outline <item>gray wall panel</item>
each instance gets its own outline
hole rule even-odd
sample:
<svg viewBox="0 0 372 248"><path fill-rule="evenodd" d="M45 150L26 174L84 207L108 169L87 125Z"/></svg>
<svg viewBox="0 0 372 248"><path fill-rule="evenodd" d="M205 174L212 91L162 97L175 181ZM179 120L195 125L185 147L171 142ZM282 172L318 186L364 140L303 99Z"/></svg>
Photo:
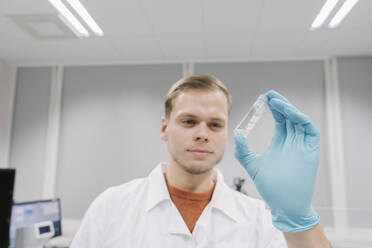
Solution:
<svg viewBox="0 0 372 248"><path fill-rule="evenodd" d="M121 184L140 177L146 177L158 162L169 160L166 145L160 138L160 123L163 112L163 99L169 87L182 76L182 67L179 63L171 65L138 65L66 67L64 73L64 78L59 163L57 178L57 194L62 200L63 213L65 218L81 218L89 205L98 194L110 186Z"/></svg>
<svg viewBox="0 0 372 248"><path fill-rule="evenodd" d="M52 77L51 74L51 68L18 68L17 73L16 95L13 122L13 127L11 143L10 162L10 166L16 169L15 196L15 201L27 201L40 199L42 195L42 183L44 172L44 156L48 119L50 86Z"/></svg>
<svg viewBox="0 0 372 248"><path fill-rule="evenodd" d="M16 71L15 67L8 63L0 59L0 131L0 168L5 168L9 167L9 157L11 134L10 136L11 131L13 114L13 106L15 95L15 81L13 80L13 76Z"/></svg>
<svg viewBox="0 0 372 248"><path fill-rule="evenodd" d="M372 228L372 199L371 194L372 160L371 156L372 138L371 132L372 114L372 57L357 57L353 58L339 58L339 76L341 96L342 118L344 145L345 170L346 180L348 211L349 222L352 227L365 227Z"/></svg>

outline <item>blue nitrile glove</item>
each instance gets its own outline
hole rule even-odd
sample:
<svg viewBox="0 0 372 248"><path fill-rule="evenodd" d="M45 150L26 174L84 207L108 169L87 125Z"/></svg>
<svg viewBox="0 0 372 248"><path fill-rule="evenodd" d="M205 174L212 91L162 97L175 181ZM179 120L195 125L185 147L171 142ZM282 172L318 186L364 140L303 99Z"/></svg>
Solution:
<svg viewBox="0 0 372 248"><path fill-rule="evenodd" d="M247 171L250 176L253 180L259 193L271 209L273 225L280 230L286 232L297 232L309 229L319 223L320 219L319 215L315 212L311 205L312 198L316 177L319 159L319 147L320 135L318 130L307 116L298 111L289 101L275 91L271 90L265 94L268 98L268 104L275 120L275 132L271 144L265 153L261 154L256 154L250 151L247 145L245 138L240 134L235 134L235 156Z"/></svg>

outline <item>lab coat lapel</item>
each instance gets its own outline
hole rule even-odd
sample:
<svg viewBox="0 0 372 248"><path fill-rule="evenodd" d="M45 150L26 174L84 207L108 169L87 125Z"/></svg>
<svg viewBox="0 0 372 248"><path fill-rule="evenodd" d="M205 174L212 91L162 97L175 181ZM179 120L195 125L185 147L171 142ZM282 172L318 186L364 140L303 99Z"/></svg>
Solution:
<svg viewBox="0 0 372 248"><path fill-rule="evenodd" d="M176 207L172 202L171 205L169 208L171 218L170 219L168 228L168 232L171 234L178 234L185 235L190 237L192 235L191 234L186 224L181 215Z"/></svg>

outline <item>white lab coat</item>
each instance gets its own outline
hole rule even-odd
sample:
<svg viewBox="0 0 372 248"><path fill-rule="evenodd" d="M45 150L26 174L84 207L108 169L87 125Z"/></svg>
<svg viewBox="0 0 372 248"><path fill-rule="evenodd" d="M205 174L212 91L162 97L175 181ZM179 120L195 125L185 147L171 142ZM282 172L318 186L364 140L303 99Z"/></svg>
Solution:
<svg viewBox="0 0 372 248"><path fill-rule="evenodd" d="M214 168L214 176L216 184L211 200L203 211L196 224L191 234L178 210L170 198L163 173L167 168L167 164L160 162L147 178L136 179L124 184L108 189L97 197L91 205L86 213L79 229L71 244L71 248L129 248L146 247L173 248L177 247L198 248L244 248L287 248L283 234L272 225L270 212L265 209L264 203L260 200L249 197L231 189L224 181L222 173L218 168Z"/></svg>

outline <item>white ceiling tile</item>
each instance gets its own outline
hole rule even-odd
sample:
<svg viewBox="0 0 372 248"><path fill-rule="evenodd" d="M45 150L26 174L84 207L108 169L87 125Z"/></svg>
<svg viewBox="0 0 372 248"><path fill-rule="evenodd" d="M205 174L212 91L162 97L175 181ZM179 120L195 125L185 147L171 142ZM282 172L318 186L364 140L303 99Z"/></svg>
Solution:
<svg viewBox="0 0 372 248"><path fill-rule="evenodd" d="M336 29L322 29L324 30L313 31L308 33L302 44L297 49L296 55L313 54L319 54L331 56L342 55L353 55L372 54L372 32L367 32L363 29L356 29L348 30L347 35L344 31Z"/></svg>
<svg viewBox="0 0 372 248"><path fill-rule="evenodd" d="M15 43L9 42L11 43L0 43L0 47L0 51L1 49L11 45L17 45L19 40L23 40L23 42L27 42L32 38L28 33L23 30L14 22L9 18L5 16L0 16L0 31L2 35L0 35L0 42L1 42L2 39L9 39L14 41ZM25 44L27 43L22 43Z"/></svg>
<svg viewBox="0 0 372 248"><path fill-rule="evenodd" d="M120 52L123 60L155 60L159 61L164 59L164 55L159 45L159 43L153 36L149 35L140 35L142 36L136 35L138 36L130 36L110 37L111 44Z"/></svg>
<svg viewBox="0 0 372 248"><path fill-rule="evenodd" d="M80 0L87 9L92 16L103 30L105 34L110 35L142 35L151 34L152 31L146 20L145 16L140 6L139 1L135 0L115 1L87 0Z"/></svg>
<svg viewBox="0 0 372 248"><path fill-rule="evenodd" d="M264 0L264 10L261 19L261 24L258 28L262 29L285 28L291 28L295 32L296 28L301 31L308 30L311 26L311 24L322 7L326 0L297 1L299 0Z"/></svg>
<svg viewBox="0 0 372 248"><path fill-rule="evenodd" d="M203 6L205 29L206 32L232 32L247 31L257 26L257 23L262 10L262 5L263 1L259 0L250 0L252 1L240 0L229 1L223 0L205 0Z"/></svg>
<svg viewBox="0 0 372 248"><path fill-rule="evenodd" d="M16 50L2 51L7 54L7 57L11 56L12 60L18 63L28 63L34 61L37 63L44 63L48 61L52 63L79 62L93 62L99 60L104 60L104 61L117 59L119 58L114 48L103 38L93 38L90 39L63 41L58 40L54 41L30 42L28 46L20 47Z"/></svg>
<svg viewBox="0 0 372 248"><path fill-rule="evenodd" d="M207 33L206 36L207 49L208 55L208 59L220 59L227 58L225 59L240 58L247 58L250 56L251 42L251 32L237 32L233 33Z"/></svg>
<svg viewBox="0 0 372 248"><path fill-rule="evenodd" d="M47 1L49 0L34 0L30 1L26 0L1 0L0 3L0 14L4 15L13 14L30 14L47 13L51 13L56 12L55 8Z"/></svg>
<svg viewBox="0 0 372 248"><path fill-rule="evenodd" d="M202 33L160 33L156 36L159 42L167 60L194 59L200 59L205 58L206 53L204 48L203 35Z"/></svg>
<svg viewBox="0 0 372 248"><path fill-rule="evenodd" d="M347 28L345 29L359 28L368 29L372 34L372 22L371 18L372 8L372 1L368 1L362 0L357 3L341 23L338 29L340 29Z"/></svg>
<svg viewBox="0 0 372 248"><path fill-rule="evenodd" d="M155 32L160 33L183 32L191 33L195 32L199 33L203 31L202 22L201 4L200 1L168 0L139 0L142 4L144 10Z"/></svg>
<svg viewBox="0 0 372 248"><path fill-rule="evenodd" d="M282 56L285 57L289 57L293 56L295 52L295 48L299 46L304 37L306 33L305 31L301 32L296 30L286 29L281 29L263 30L259 30L256 34L254 41L252 45L252 57L258 57L262 56L267 57L271 55L274 57Z"/></svg>

